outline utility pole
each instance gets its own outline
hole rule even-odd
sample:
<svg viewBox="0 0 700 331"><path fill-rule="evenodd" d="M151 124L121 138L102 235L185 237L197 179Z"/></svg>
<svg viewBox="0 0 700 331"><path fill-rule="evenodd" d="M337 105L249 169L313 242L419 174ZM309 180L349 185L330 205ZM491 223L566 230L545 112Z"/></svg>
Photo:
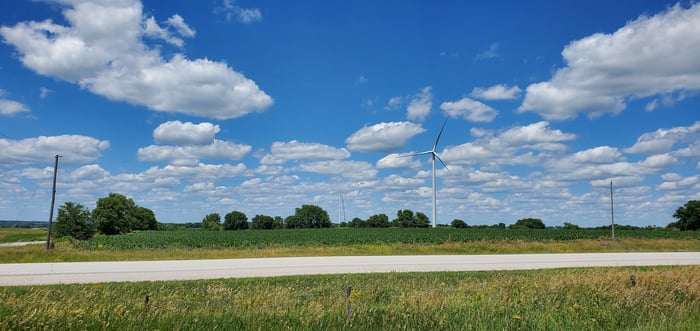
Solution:
<svg viewBox="0 0 700 331"><path fill-rule="evenodd" d="M613 183L614 182L610 181L610 199L611 219L611 228L612 240L615 240L615 230L613 202Z"/></svg>
<svg viewBox="0 0 700 331"><path fill-rule="evenodd" d="M50 214L49 218L48 227L46 247L46 251L53 249L53 246L51 242L52 224L53 215L55 202L56 186L57 173L58 165L58 160L61 155L55 155L55 161L53 179L53 184L51 204Z"/></svg>

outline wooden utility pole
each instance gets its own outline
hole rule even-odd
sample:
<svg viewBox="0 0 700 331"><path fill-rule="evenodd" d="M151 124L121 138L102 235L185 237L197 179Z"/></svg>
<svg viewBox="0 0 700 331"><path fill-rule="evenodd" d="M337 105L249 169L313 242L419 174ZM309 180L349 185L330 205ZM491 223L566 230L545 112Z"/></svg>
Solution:
<svg viewBox="0 0 700 331"><path fill-rule="evenodd" d="M611 218L611 230L612 240L615 240L615 229L613 200L613 183L611 180L610 185L610 198Z"/></svg>
<svg viewBox="0 0 700 331"><path fill-rule="evenodd" d="M53 184L51 204L50 214L49 218L47 236L46 249L47 251L53 249L53 246L51 242L52 224L53 215L55 202L56 186L58 163L59 155L55 155L55 161L53 179Z"/></svg>

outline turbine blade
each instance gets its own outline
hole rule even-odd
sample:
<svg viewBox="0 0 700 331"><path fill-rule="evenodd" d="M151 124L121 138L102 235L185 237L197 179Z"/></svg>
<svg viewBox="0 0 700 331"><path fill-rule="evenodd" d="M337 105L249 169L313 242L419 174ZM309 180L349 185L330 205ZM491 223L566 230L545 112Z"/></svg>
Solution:
<svg viewBox="0 0 700 331"><path fill-rule="evenodd" d="M439 141L444 129L445 125L447 121L447 119L446 119L443 124L439 133L436 139L434 146L432 150L434 152L436 149Z"/></svg>
<svg viewBox="0 0 700 331"><path fill-rule="evenodd" d="M434 158L437 158L444 167L449 170L449 168L447 166L439 156L437 153L433 153Z"/></svg>
<svg viewBox="0 0 700 331"><path fill-rule="evenodd" d="M433 153L432 151L423 151L425 152L414 153L408 154L404 154L398 156L400 157L409 157L414 156L425 155Z"/></svg>

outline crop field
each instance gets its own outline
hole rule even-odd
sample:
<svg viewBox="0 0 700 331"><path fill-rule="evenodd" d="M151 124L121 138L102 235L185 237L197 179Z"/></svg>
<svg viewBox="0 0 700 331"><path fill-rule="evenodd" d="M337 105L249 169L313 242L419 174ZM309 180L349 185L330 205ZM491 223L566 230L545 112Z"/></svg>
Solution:
<svg viewBox="0 0 700 331"><path fill-rule="evenodd" d="M192 230L188 231L145 231L132 234L115 236L100 236L88 241L81 242L78 247L82 249L149 249L176 248L258 248L286 246L337 246L387 244L421 244L430 245L435 244L488 241L525 241L529 242L552 241L571 241L575 240L609 238L611 233L606 230L577 230L489 229L465 229L443 228L428 229L406 228L345 228L343 229L320 229L217 231ZM616 231L616 238L637 239L700 239L700 231L638 230Z"/></svg>
<svg viewBox="0 0 700 331"><path fill-rule="evenodd" d="M35 229L13 228L0 228L0 243L24 242L27 241L37 241L46 240L47 231L43 229Z"/></svg>
<svg viewBox="0 0 700 331"><path fill-rule="evenodd" d="M168 282L110 283L103 284L18 287L0 287L0 330L42 329L169 330L420 330L696 330L700 322L700 266L670 267L566 269L526 271L407 273L338 275ZM635 274L635 284L629 279Z"/></svg>

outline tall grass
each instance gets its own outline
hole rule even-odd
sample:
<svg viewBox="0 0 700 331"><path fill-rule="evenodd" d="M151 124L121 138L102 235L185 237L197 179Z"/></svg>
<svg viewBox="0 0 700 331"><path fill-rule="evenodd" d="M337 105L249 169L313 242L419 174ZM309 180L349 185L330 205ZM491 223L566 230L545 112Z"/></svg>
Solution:
<svg viewBox="0 0 700 331"><path fill-rule="evenodd" d="M700 266L673 267L569 269L525 271L364 274L170 282L113 283L89 285L67 285L0 288L0 330L33 329L80 330L141 330L148 329L171 330L494 330L696 330L700 322ZM345 291L349 284L353 287L349 300L353 314L348 320ZM636 287L630 283L630 274L636 275Z"/></svg>

